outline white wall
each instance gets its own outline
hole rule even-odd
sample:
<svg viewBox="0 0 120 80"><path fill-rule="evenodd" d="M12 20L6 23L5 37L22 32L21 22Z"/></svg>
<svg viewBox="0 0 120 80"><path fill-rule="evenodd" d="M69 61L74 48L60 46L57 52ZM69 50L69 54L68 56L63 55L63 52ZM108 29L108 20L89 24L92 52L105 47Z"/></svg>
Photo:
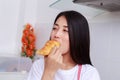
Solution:
<svg viewBox="0 0 120 80"><path fill-rule="evenodd" d="M37 10L37 18L35 26L35 31L37 40L36 43L36 48L38 49L43 47L44 43L48 40L50 35L51 29L53 27L53 23L56 16L61 10L58 10L54 8L50 8L49 5L53 3L55 0L46 0L42 1L38 0L38 1L37 5L38 3Z"/></svg>
<svg viewBox="0 0 120 80"><path fill-rule="evenodd" d="M119 77L120 71L119 73L120 69L120 53L119 55L120 51L120 12L112 12L114 13L110 12L112 13L106 13L93 19L90 24L91 38L91 58L93 63L98 70L100 74L101 78L101 80L116 80L120 79L120 75Z"/></svg>
<svg viewBox="0 0 120 80"><path fill-rule="evenodd" d="M0 0L0 29L1 27L0 32L0 55L3 56L19 56L20 50L21 36L23 28L23 26L27 23L31 23L32 25L35 24L36 16L36 14L37 0Z"/></svg>
<svg viewBox="0 0 120 80"><path fill-rule="evenodd" d="M54 19L58 12L62 11L61 10L53 9L54 8L49 8L49 4L50 4L54 1L52 0L43 0L45 1L37 0L0 0L0 57L1 55L14 56L19 56L20 49L21 45L21 38L23 27L24 24L29 22L30 23L35 27L35 31L37 39L36 45L38 49L39 48L42 47L44 43L48 38L49 40L49 34L51 30ZM120 68L120 54L119 56L120 50L120 35L119 37L120 31L120 12L110 12L100 15L96 16L93 18L89 20L90 25L91 39L91 58L93 63L100 73L101 79L102 80L116 80L120 79L119 74L120 74L119 70L120 72L119 66Z"/></svg>
<svg viewBox="0 0 120 80"><path fill-rule="evenodd" d="M48 32L49 29L44 31L44 33L42 31L44 24L44 28L50 26L48 27L52 27L52 25L51 25L54 20L54 18L59 11L60 10L53 9L48 6L53 3L56 0L43 0L45 1L37 0L0 0L0 32L0 56L20 56L21 46L21 42L22 30L25 28L23 27L26 23L30 23L33 27L36 27L35 30L39 30L38 32L34 32L37 34L37 40L38 38L36 45L39 49L40 47L38 43L41 42L40 40L39 42L39 36L42 41L42 43L39 43L42 44L49 38L45 37L44 38L44 34L47 36L48 36L50 32Z"/></svg>
<svg viewBox="0 0 120 80"><path fill-rule="evenodd" d="M20 56L21 48L21 42L22 32L24 28L24 25L28 23L29 23L33 26L31 27L35 27L36 20L37 18L37 14L36 16L37 12L37 1L39 0L20 0L20 4L19 2L20 6L19 10L19 14L18 18L19 16L18 23L19 21L17 28L17 34L15 42L16 41L15 51L16 53L15 52L16 56Z"/></svg>
<svg viewBox="0 0 120 80"><path fill-rule="evenodd" d="M4 55L8 53L11 55L12 55L16 52L13 51L15 51L15 47L16 43L15 43L17 31L18 21L19 16L20 0L0 0L0 55Z"/></svg>

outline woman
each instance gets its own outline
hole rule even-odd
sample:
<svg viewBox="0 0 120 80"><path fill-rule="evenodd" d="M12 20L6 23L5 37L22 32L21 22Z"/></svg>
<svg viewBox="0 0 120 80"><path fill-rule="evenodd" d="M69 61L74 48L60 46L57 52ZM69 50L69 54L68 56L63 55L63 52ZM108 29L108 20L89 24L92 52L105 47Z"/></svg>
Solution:
<svg viewBox="0 0 120 80"><path fill-rule="evenodd" d="M79 13L75 11L66 11L59 13L54 22L53 28L50 36L50 40L54 40L58 41L61 45L60 47L54 47L48 56L43 59L42 58L38 60L35 62L34 63L30 71L28 78L28 80L100 80L99 75L96 69L96 68L93 67L91 63L89 54L90 50L90 45L89 30L88 23L84 16Z"/></svg>

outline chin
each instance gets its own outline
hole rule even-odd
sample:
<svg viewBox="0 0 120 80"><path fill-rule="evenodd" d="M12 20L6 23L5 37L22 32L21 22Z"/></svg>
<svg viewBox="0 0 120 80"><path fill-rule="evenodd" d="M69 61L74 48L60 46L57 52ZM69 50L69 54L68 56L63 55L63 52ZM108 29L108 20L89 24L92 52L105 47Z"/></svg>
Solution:
<svg viewBox="0 0 120 80"><path fill-rule="evenodd" d="M62 55L70 54L69 53L69 52L63 52Z"/></svg>

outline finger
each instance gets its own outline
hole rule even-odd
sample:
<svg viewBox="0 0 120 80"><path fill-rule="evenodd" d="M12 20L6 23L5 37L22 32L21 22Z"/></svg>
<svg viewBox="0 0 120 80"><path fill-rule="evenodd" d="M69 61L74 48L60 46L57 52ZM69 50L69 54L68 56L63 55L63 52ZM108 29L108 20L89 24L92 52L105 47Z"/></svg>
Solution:
<svg viewBox="0 0 120 80"><path fill-rule="evenodd" d="M58 60L61 65L63 62L63 56L59 55L61 56L58 56Z"/></svg>
<svg viewBox="0 0 120 80"><path fill-rule="evenodd" d="M62 55L58 57L58 59L60 67L66 66L65 65L63 62L63 56Z"/></svg>
<svg viewBox="0 0 120 80"><path fill-rule="evenodd" d="M59 47L57 47L56 50L55 54L54 54L57 58L57 56L61 56L62 54L62 53Z"/></svg>
<svg viewBox="0 0 120 80"><path fill-rule="evenodd" d="M57 47L56 46L52 48L49 55L51 55L55 54Z"/></svg>
<svg viewBox="0 0 120 80"><path fill-rule="evenodd" d="M61 51L58 49L57 49L55 54L54 55L58 60L58 61L62 62L63 58Z"/></svg>

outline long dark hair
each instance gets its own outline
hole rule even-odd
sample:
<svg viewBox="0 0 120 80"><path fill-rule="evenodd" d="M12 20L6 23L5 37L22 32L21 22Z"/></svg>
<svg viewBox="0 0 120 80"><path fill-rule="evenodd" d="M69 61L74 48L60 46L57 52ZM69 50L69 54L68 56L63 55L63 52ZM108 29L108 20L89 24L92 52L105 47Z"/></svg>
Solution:
<svg viewBox="0 0 120 80"><path fill-rule="evenodd" d="M88 23L86 19L83 15L78 12L74 11L66 11L59 13L56 18L54 22L55 25L55 23L59 17L63 16L65 17L67 21L69 34L70 46L70 55L75 63L80 64L92 64L90 58L90 40L89 31L89 27Z"/></svg>

